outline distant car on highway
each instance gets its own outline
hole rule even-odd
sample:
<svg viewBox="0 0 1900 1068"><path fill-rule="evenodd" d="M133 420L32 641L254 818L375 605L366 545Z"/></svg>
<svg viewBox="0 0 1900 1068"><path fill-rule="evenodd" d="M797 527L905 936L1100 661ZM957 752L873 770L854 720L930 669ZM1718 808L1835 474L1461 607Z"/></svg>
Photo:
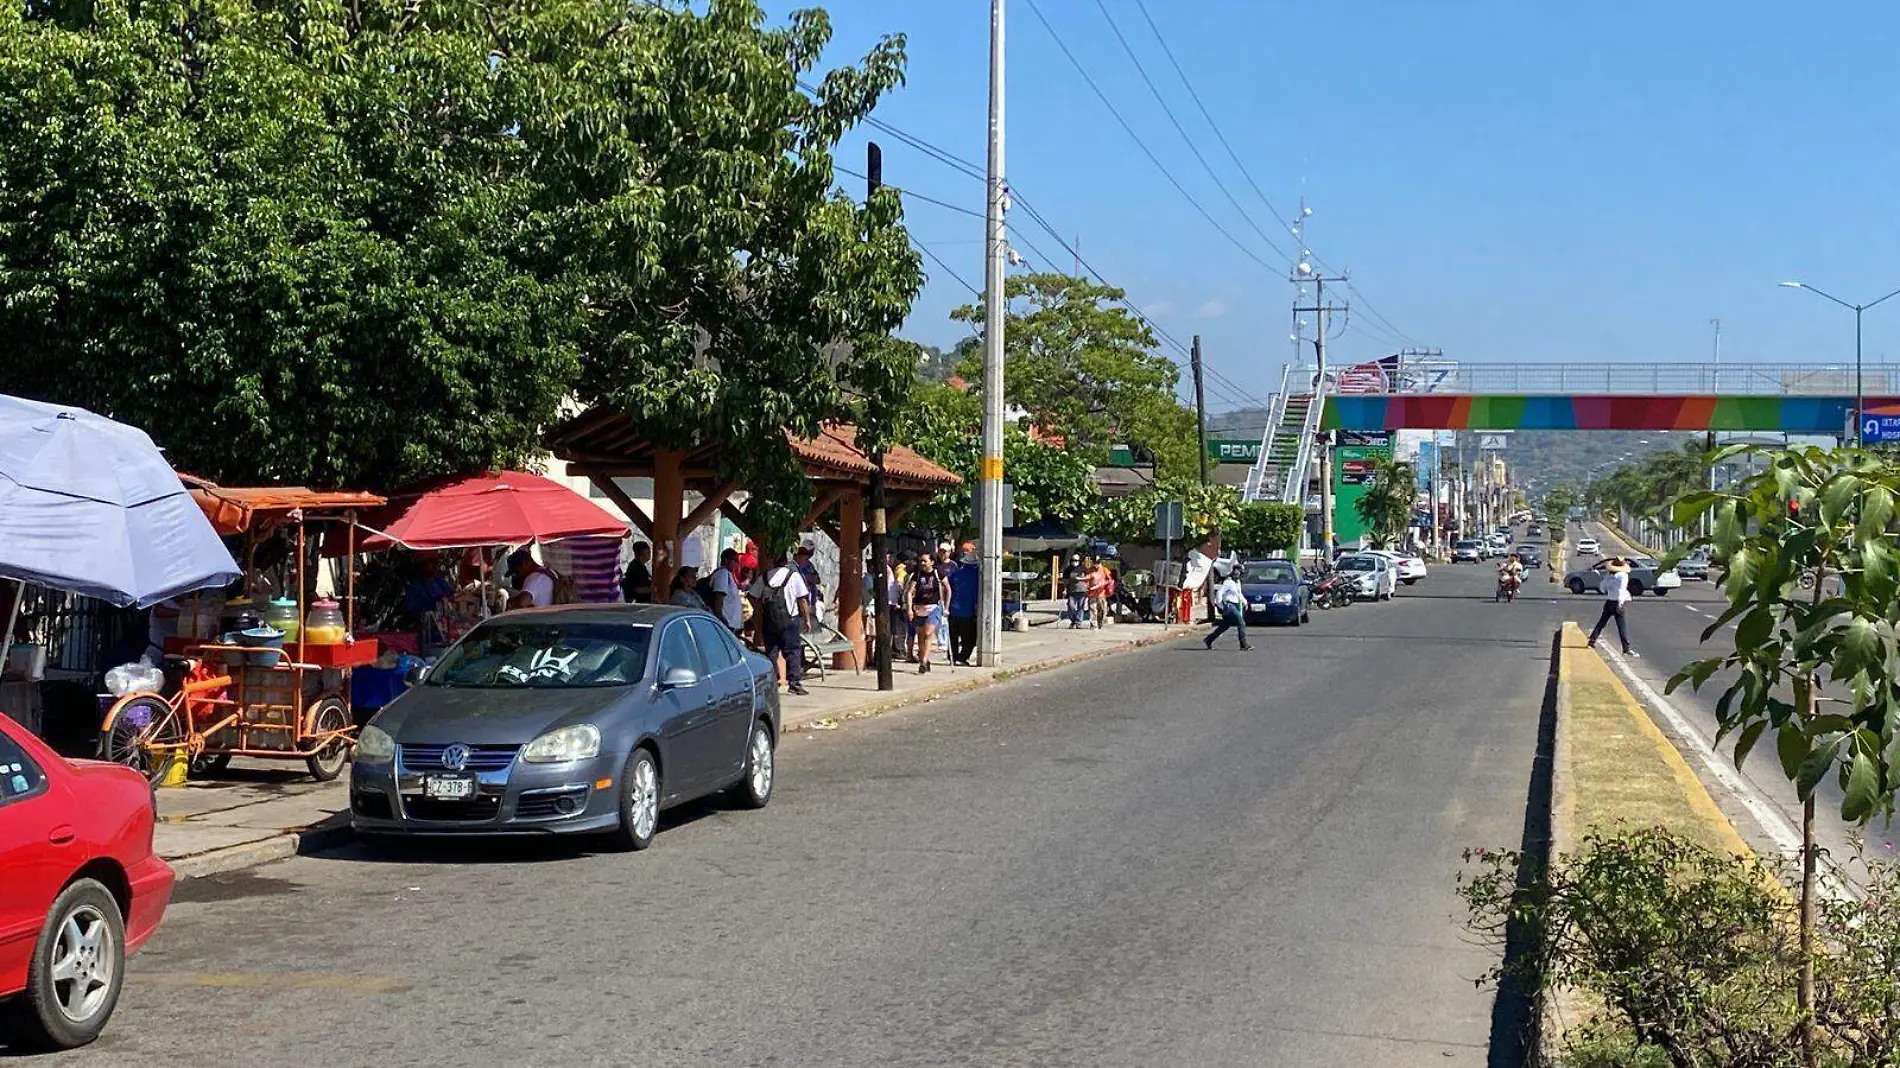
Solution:
<svg viewBox="0 0 1900 1068"><path fill-rule="evenodd" d="M1398 583L1396 566L1386 557L1368 552L1351 554L1341 557L1336 564L1336 569L1346 573L1357 581L1359 598L1369 600L1389 600L1395 596Z"/></svg>
<svg viewBox="0 0 1900 1068"><path fill-rule="evenodd" d="M1485 555L1483 544L1476 540L1461 540L1454 543L1451 558L1453 563L1479 563Z"/></svg>
<svg viewBox="0 0 1900 1068"><path fill-rule="evenodd" d="M1705 581L1709 579L1710 556L1706 550L1697 550L1678 562L1675 569L1679 576L1685 580Z"/></svg>
<svg viewBox="0 0 1900 1068"><path fill-rule="evenodd" d="M1527 529L1527 537L1542 537L1545 533L1544 527L1537 523L1531 523Z"/></svg>
<svg viewBox="0 0 1900 1068"><path fill-rule="evenodd" d="M1544 566L1542 556L1537 547L1530 545L1521 545L1514 551L1518 560L1525 568L1532 568Z"/></svg>
<svg viewBox="0 0 1900 1068"><path fill-rule="evenodd" d="M1409 586L1428 576L1428 569L1423 559L1413 554L1387 550L1366 550L1379 555L1384 556L1396 566L1398 579L1401 584Z"/></svg>
<svg viewBox="0 0 1900 1068"><path fill-rule="evenodd" d="M1243 562L1241 578L1246 614L1250 622L1257 619L1297 626L1307 621L1311 603L1311 589L1294 563L1283 560Z"/></svg>
<svg viewBox="0 0 1900 1068"><path fill-rule="evenodd" d="M1659 596L1666 596L1669 591L1680 587L1682 580L1676 571L1662 568L1661 561L1648 557L1635 557L1628 560L1631 566L1629 588L1632 597L1652 590ZM1566 575L1565 586L1573 594L1592 592L1600 593L1602 580L1607 571L1608 560L1600 560L1588 568L1574 569Z"/></svg>
<svg viewBox="0 0 1900 1068"><path fill-rule="evenodd" d="M1600 543L1595 538L1586 536L1577 541L1576 552L1580 555L1601 555Z"/></svg>

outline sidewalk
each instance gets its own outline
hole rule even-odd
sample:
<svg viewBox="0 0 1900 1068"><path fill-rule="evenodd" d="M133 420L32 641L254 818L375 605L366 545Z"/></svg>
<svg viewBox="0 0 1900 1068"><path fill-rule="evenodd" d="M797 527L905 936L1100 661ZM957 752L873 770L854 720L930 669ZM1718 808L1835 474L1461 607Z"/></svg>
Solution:
<svg viewBox="0 0 1900 1068"><path fill-rule="evenodd" d="M348 837L347 774L326 785L312 781L301 763L238 759L220 778L157 791L159 818L154 847L184 877L196 877L257 865L292 855L329 848ZM930 674L919 675L914 664L895 662L893 692L877 692L875 671L828 670L822 683L814 674L807 678L809 697L782 696L785 730L830 730L849 720L871 716L905 705L977 689L1018 676L1160 642L1189 633L1192 628L1118 623L1101 630L1077 630L1039 615L1033 602L1028 608L1038 623L1025 633L1003 633L1003 665L995 668L952 667L940 651Z"/></svg>

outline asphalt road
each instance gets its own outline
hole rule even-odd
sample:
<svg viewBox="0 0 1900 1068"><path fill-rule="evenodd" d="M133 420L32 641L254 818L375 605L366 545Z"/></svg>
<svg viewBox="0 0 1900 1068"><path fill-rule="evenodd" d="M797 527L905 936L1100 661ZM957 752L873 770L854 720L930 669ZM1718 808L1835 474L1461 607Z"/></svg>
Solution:
<svg viewBox="0 0 1900 1068"><path fill-rule="evenodd" d="M1391 603L1317 613L1308 627L1255 632L1256 651L1203 651L1193 639L1031 677L785 743L778 797L759 814L702 806L674 815L650 852L615 856L559 847L483 844L384 859L352 848L187 884L148 951L134 963L120 1012L102 1041L59 1062L125 1065L760 1064L811 1065L1473 1065L1486 1063L1493 997L1472 983L1496 955L1463 935L1453 882L1466 846L1516 846L1521 838L1559 594L1534 585L1517 604L1492 605L1490 567L1442 567Z"/></svg>
<svg viewBox="0 0 1900 1068"><path fill-rule="evenodd" d="M1650 594L1633 600L1628 615L1633 647L1642 656L1627 665L1660 695L1671 675L1692 661L1720 656L1732 649L1733 623L1704 644L1701 635L1727 608L1726 598L1713 581L1685 581L1681 588L1660 599ZM1837 859L1850 855L1854 836L1863 838L1869 851L1890 857L1900 841L1900 828L1882 819L1865 828L1853 827L1838 817L1843 792L1831 776L1817 788L1817 838ZM1765 736L1739 770L1756 797L1781 813L1786 825L1799 830L1802 808L1780 767L1771 736ZM1717 734L1716 701L1735 675L1720 672L1696 692L1685 685L1666 697L1708 743ZM1705 775L1704 779L1739 830L1757 849L1781 848L1746 811ZM1587 631L1595 623L1602 601L1588 594L1576 598L1569 614ZM1616 553L1621 547L1599 523L1584 524L1599 539L1606 553ZM1572 557L1571 567L1588 567L1596 558ZM1615 648L1613 624L1606 632L1604 647ZM1732 738L1720 747L1732 759Z"/></svg>

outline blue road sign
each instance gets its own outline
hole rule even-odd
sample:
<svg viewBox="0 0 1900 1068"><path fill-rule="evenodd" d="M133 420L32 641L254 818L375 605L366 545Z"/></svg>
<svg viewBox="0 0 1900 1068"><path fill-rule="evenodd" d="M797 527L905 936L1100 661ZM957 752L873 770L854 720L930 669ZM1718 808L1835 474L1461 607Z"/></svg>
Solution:
<svg viewBox="0 0 1900 1068"><path fill-rule="evenodd" d="M1875 412L1869 412L1860 417L1861 438L1865 443L1874 444L1900 442L1900 414L1883 414Z"/></svg>

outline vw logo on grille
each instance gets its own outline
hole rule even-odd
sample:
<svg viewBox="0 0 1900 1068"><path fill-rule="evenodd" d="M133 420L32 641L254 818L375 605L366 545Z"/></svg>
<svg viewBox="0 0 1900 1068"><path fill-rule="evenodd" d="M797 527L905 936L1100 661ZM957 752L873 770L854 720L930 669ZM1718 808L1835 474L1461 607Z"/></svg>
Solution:
<svg viewBox="0 0 1900 1068"><path fill-rule="evenodd" d="M440 758L441 765L445 768L452 771L462 771L466 766L471 754L469 746L465 744L457 743L445 747Z"/></svg>

